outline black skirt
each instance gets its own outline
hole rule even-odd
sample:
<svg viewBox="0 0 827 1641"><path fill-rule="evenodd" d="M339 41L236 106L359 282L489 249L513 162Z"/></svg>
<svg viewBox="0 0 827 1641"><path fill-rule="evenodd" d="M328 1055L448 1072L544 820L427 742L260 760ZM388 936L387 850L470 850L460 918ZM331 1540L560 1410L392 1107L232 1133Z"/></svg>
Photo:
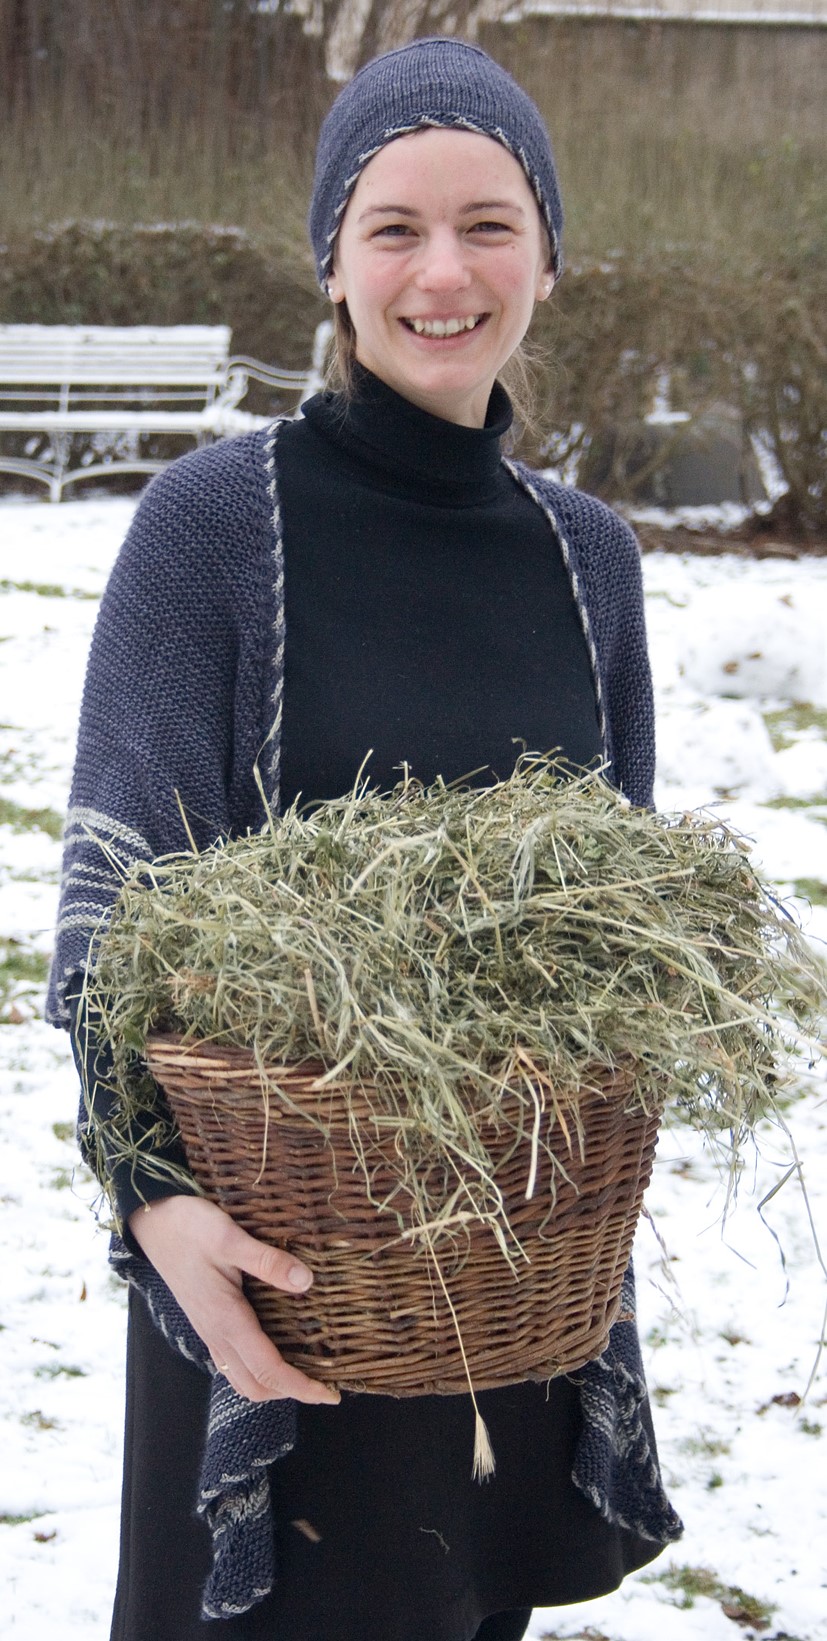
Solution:
<svg viewBox="0 0 827 1641"><path fill-rule="evenodd" d="M142 1299L130 1295L121 1557L111 1641L301 1641L499 1641L523 1635L533 1606L554 1606L593 1598L617 1587L626 1573L654 1559L661 1547L606 1522L569 1479L581 1421L577 1389L565 1379L486 1392L478 1397L498 1463L494 1477L481 1484L471 1479L474 1420L469 1396L393 1398L345 1394L339 1407L300 1407L298 1446L271 1469L278 1581L272 1594L248 1613L228 1620L201 1620L200 1596L210 1565L209 1534L193 1513L209 1392L209 1378L171 1350L151 1323Z"/></svg>

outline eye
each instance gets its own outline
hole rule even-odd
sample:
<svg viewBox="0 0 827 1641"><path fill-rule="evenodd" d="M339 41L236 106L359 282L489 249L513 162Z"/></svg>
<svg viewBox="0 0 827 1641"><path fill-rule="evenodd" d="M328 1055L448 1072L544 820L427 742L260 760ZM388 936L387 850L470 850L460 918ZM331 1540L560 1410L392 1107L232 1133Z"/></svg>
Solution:
<svg viewBox="0 0 827 1641"><path fill-rule="evenodd" d="M489 219L483 219L471 225L471 232L482 236L503 235L508 235L514 232L513 226L505 222Z"/></svg>
<svg viewBox="0 0 827 1641"><path fill-rule="evenodd" d="M412 230L408 224L390 222L375 229L371 237L375 239L392 239L408 237L412 234Z"/></svg>

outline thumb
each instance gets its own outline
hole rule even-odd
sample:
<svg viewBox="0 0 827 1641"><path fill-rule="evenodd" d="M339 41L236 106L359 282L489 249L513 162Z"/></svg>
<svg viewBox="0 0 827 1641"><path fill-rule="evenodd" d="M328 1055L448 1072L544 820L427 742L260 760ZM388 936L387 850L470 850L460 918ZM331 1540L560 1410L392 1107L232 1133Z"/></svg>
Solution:
<svg viewBox="0 0 827 1641"><path fill-rule="evenodd" d="M233 1246L228 1250L229 1257L239 1270L277 1289L297 1293L305 1292L313 1283L313 1273L308 1267L291 1254L257 1240L239 1227L234 1226Z"/></svg>

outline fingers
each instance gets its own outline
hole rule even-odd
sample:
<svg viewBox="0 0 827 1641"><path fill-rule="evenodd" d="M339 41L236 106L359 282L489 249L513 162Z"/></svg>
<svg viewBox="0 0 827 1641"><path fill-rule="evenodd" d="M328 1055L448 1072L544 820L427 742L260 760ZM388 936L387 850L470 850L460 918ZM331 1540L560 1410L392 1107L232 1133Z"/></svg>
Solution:
<svg viewBox="0 0 827 1641"><path fill-rule="evenodd" d="M227 1364L227 1376L235 1389L253 1401L277 1397L290 1397L308 1404L337 1404L341 1399L338 1391L312 1379L285 1361L273 1343L263 1331L249 1303L239 1291L233 1306L232 1324L226 1331L226 1355L216 1359ZM234 1225L229 1256L233 1269L254 1277L279 1290L299 1295L312 1285L313 1274L303 1263L283 1251L261 1243Z"/></svg>
<svg viewBox="0 0 827 1641"><path fill-rule="evenodd" d="M253 1401L289 1397L311 1405L337 1405L342 1398L337 1390L312 1379L285 1361L274 1344L264 1333L250 1304L237 1290L232 1300L225 1301L220 1318L216 1317L207 1344L214 1362L238 1393Z"/></svg>
<svg viewBox="0 0 827 1641"><path fill-rule="evenodd" d="M242 1289L242 1272L296 1297L308 1289L314 1277L307 1266L283 1250L270 1247L244 1232L219 1207L202 1199L183 1195L166 1198L130 1216L129 1225L144 1251L169 1286L210 1353L213 1361L238 1393L253 1401L289 1397L310 1404L339 1403L339 1393L286 1363L262 1329Z"/></svg>
<svg viewBox="0 0 827 1641"><path fill-rule="evenodd" d="M337 1405L342 1398L337 1390L312 1379L283 1359L276 1347L261 1330L253 1314L250 1328L237 1324L232 1336L216 1347L214 1356L221 1364L220 1370L239 1394L254 1402L259 1402L272 1399L291 1398L308 1405ZM222 1347L227 1354L220 1355Z"/></svg>
<svg viewBox="0 0 827 1641"><path fill-rule="evenodd" d="M281 1291L300 1293L307 1291L313 1280L313 1272L294 1256L259 1241L246 1233L239 1227L232 1225L232 1234L228 1236L227 1255L230 1263L248 1275L252 1276Z"/></svg>

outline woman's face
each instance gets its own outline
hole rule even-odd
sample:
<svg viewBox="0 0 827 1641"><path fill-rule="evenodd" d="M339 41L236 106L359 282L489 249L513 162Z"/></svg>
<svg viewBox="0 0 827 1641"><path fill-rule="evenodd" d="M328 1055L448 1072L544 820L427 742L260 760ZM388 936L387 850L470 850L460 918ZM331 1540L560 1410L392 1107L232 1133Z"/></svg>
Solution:
<svg viewBox="0 0 827 1641"><path fill-rule="evenodd" d="M551 293L549 243L536 204L521 166L505 148L487 136L440 128L427 128L391 141L364 167L345 212L328 286L333 302L345 301L355 331L357 359L398 393L436 416L467 426L483 426L493 380L525 335L536 302Z"/></svg>

